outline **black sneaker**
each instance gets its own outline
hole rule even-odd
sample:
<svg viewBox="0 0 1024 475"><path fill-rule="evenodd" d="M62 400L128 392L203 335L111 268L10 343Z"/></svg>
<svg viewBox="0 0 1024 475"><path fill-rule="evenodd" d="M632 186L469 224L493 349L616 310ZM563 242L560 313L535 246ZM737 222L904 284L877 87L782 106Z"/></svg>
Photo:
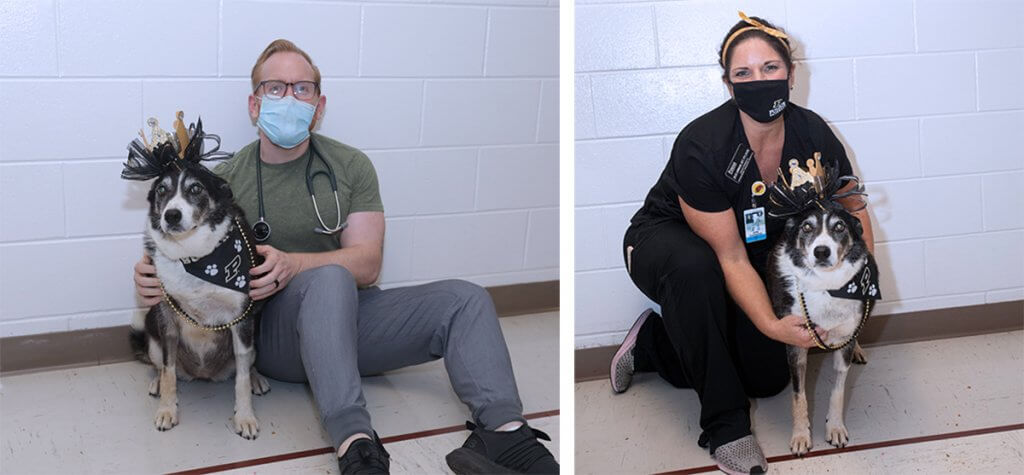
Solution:
<svg viewBox="0 0 1024 475"><path fill-rule="evenodd" d="M372 439L363 438L353 441L343 456L338 459L339 470L343 474L389 474L389 454L385 449L375 431Z"/></svg>
<svg viewBox="0 0 1024 475"><path fill-rule="evenodd" d="M462 447L454 450L445 457L450 468L458 475L475 474L541 473L548 474L559 474L559 465L552 454L536 439L551 440L549 436L541 431L531 428L525 423L517 430L509 432L488 431L470 422L466 422L466 428L472 432Z"/></svg>

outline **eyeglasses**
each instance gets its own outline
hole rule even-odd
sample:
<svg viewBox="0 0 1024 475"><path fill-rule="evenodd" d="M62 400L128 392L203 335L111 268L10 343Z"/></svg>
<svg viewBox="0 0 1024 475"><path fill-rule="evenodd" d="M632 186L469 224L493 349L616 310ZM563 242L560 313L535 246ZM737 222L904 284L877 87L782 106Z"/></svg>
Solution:
<svg viewBox="0 0 1024 475"><path fill-rule="evenodd" d="M292 89L292 94L296 99L305 100L311 99L317 94L318 86L314 81L299 81L292 83L288 83L277 80L262 81L255 90L263 89L264 95L277 99L283 98L286 95L289 85Z"/></svg>

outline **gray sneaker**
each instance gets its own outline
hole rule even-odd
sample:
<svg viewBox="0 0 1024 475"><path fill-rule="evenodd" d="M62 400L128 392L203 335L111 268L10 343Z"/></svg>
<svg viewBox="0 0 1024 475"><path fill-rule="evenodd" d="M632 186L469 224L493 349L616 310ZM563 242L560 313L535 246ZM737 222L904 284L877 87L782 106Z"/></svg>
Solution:
<svg viewBox="0 0 1024 475"><path fill-rule="evenodd" d="M630 384L635 370L634 363L634 356L633 351L635 347L638 333L646 320L653 310L649 308L643 312L636 320L627 334L611 361L610 370L609 374L612 388L614 392L619 393L626 391Z"/></svg>
<svg viewBox="0 0 1024 475"><path fill-rule="evenodd" d="M718 447L712 455L719 469L730 475L745 474L763 474L767 472L768 465L759 445L753 435L749 435Z"/></svg>

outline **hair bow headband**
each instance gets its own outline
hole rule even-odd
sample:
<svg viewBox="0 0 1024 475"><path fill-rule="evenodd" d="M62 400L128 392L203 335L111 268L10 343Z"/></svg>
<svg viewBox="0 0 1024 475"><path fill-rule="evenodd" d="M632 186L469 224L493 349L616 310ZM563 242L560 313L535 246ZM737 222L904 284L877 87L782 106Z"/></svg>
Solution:
<svg viewBox="0 0 1024 475"><path fill-rule="evenodd" d="M838 167L826 167L821 164L820 153L815 152L813 159L807 159L808 170L804 170L795 159L789 161L792 183L787 183L785 176L780 168L776 183L770 186L768 192L769 203L768 214L773 217L786 217L799 214L816 206L822 209L845 209L838 201L853 195L867 196L858 177L851 175L839 177ZM855 183L854 188L842 193L837 192L849 183ZM859 208L847 211L854 212L864 208L866 204Z"/></svg>
<svg viewBox="0 0 1024 475"><path fill-rule="evenodd" d="M140 138L133 139L128 146L128 157L121 174L122 179L145 181L159 176L172 167L182 169L191 164L197 164L201 161L231 158L231 153L219 151L220 137L214 134L203 133L201 118L194 124L190 124L187 131L182 121L184 114L179 110L174 126L175 130L174 136L163 130L155 118L151 118L146 122L152 128L151 140L147 141L143 130L139 131ZM212 139L217 143L211 151L203 153L203 141L207 139Z"/></svg>
<svg viewBox="0 0 1024 475"><path fill-rule="evenodd" d="M743 11L738 11L739 17L750 26L743 27L737 30L727 38L722 49L722 65L725 66L726 61L725 59L729 46L737 36L747 31L754 30L759 30L769 35L779 39L788 50L789 47L785 40L789 38L786 34L776 29L766 26L760 22L748 17Z"/></svg>

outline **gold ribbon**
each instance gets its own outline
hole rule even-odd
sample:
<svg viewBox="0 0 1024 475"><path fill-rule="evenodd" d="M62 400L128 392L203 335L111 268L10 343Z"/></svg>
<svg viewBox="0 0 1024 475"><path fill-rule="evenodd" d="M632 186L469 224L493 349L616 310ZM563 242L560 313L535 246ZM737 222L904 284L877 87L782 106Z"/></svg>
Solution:
<svg viewBox="0 0 1024 475"><path fill-rule="evenodd" d="M728 50L729 46L736 37L744 32L752 30L759 30L769 35L779 39L788 50L789 47L785 40L789 38L786 34L776 29L766 26L758 21L748 17L744 12L738 11L739 17L750 26L744 27L739 29L729 36L726 41L722 50L722 56L721 60L724 67L725 65L725 57Z"/></svg>

